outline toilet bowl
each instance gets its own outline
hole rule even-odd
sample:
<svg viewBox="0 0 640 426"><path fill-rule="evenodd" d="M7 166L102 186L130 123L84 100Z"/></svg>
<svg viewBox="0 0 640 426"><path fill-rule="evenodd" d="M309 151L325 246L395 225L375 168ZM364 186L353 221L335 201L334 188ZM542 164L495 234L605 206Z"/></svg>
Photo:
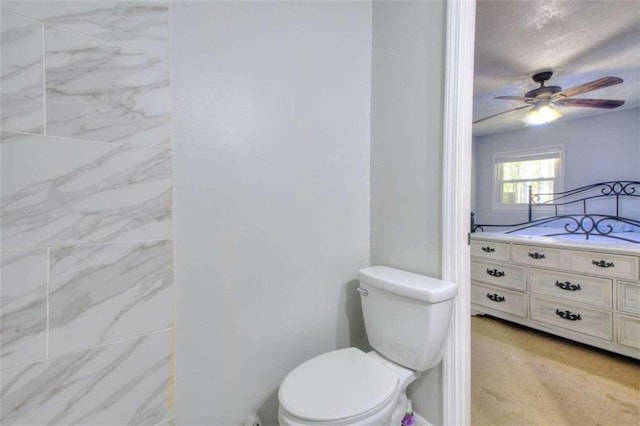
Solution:
<svg viewBox="0 0 640 426"><path fill-rule="evenodd" d="M395 413L399 423L406 411L407 402L406 387L420 374L392 363L375 352L365 353L356 348L346 348L318 356L300 365L287 376L280 386L279 395L280 404L279 419L281 425L377 425L388 424Z"/></svg>
<svg viewBox="0 0 640 426"><path fill-rule="evenodd" d="M278 394L280 406L278 416L280 424L286 426L319 425L399 425L407 409L406 387L419 377L421 372L430 369L441 360L444 341L447 335L456 288L453 283L382 266L375 266L359 270L360 286L358 290L361 294L365 326L373 351L366 353L356 348L346 348L322 354L303 363L290 372L281 383Z"/></svg>

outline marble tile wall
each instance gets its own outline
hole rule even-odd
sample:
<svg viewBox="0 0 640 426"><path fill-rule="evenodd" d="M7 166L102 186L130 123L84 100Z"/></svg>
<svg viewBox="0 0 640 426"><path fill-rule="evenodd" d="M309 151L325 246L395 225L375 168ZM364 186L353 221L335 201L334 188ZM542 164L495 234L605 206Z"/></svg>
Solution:
<svg viewBox="0 0 640 426"><path fill-rule="evenodd" d="M173 424L173 305L172 186L168 54L168 1L2 1L0 8L0 425L63 425L156 425Z"/></svg>

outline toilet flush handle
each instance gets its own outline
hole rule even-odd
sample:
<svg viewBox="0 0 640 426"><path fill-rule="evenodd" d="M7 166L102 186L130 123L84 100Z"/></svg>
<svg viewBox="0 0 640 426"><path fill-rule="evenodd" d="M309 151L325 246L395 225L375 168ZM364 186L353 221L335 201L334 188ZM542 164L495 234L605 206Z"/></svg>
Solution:
<svg viewBox="0 0 640 426"><path fill-rule="evenodd" d="M368 291L366 289L359 287L357 287L356 290L360 293L361 293L362 296L368 296Z"/></svg>

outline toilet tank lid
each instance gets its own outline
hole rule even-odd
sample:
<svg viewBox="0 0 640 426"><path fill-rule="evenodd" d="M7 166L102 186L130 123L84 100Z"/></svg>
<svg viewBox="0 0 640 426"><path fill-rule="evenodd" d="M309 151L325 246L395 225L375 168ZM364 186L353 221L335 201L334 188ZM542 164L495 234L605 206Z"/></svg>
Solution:
<svg viewBox="0 0 640 426"><path fill-rule="evenodd" d="M389 292L422 301L432 303L442 302L454 298L457 293L457 287L455 283L406 271L384 266L372 266L359 270L358 279L362 282Z"/></svg>

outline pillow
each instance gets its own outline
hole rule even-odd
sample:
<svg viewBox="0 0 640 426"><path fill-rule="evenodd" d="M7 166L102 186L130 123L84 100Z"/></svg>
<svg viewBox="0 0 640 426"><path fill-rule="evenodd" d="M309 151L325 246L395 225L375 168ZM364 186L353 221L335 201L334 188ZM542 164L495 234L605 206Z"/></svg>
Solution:
<svg viewBox="0 0 640 426"><path fill-rule="evenodd" d="M640 226L627 223L623 222L617 222L618 226L616 227L619 229L614 232L636 232L640 233Z"/></svg>

